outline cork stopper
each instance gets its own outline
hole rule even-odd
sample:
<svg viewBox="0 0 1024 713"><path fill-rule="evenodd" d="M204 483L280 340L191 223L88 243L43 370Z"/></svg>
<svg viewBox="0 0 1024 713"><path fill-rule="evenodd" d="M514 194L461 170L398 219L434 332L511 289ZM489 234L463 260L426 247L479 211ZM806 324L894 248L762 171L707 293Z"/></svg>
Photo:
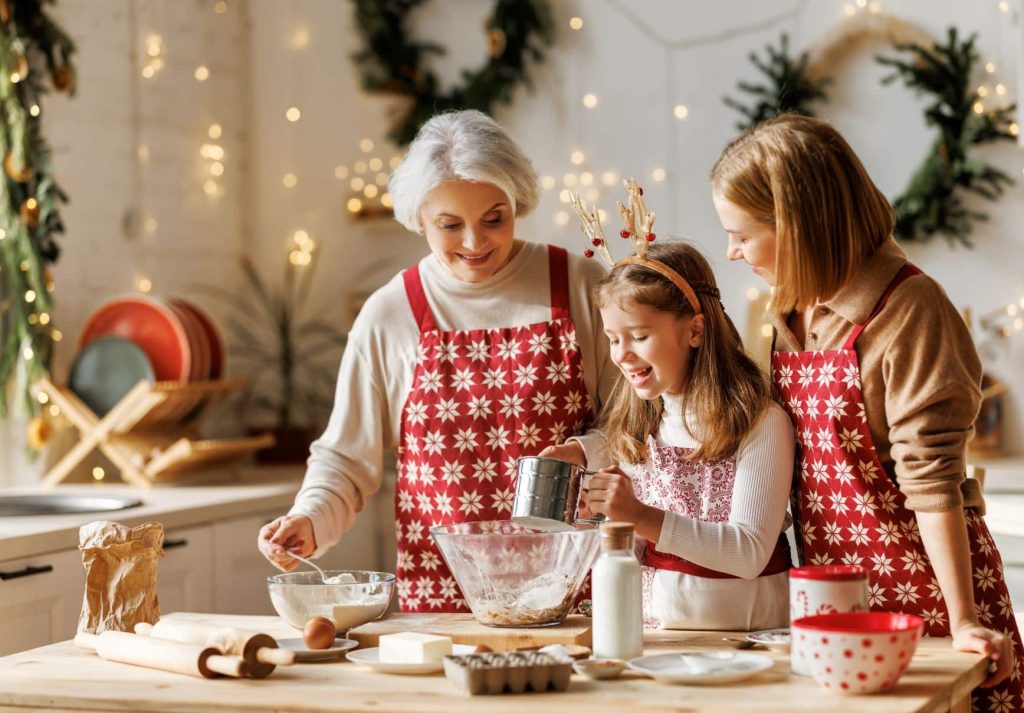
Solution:
<svg viewBox="0 0 1024 713"><path fill-rule="evenodd" d="M617 550L632 550L634 537L634 524L629 522L607 522L600 525L599 529L601 537L601 548L606 551Z"/></svg>

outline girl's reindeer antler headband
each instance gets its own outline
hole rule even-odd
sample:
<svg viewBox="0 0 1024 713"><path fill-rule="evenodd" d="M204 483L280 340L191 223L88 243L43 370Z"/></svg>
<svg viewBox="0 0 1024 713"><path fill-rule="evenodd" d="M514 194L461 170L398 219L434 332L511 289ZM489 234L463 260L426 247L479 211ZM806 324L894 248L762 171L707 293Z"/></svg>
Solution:
<svg viewBox="0 0 1024 713"><path fill-rule="evenodd" d="M643 189L631 178L623 182L629 196L628 207L617 201L617 207L625 222L625 228L620 231L620 237L631 240L634 254L620 261L615 261L608 247L602 228L598 208L588 210L578 193L570 193L572 206L581 220L581 229L593 247L585 249L584 256L593 257L596 251L610 268L628 265L637 265L653 270L672 282L683 294L697 315L703 313L696 293L686 280L668 265L648 257L648 243L654 241L657 236L652 231L656 214L647 212L643 199Z"/></svg>

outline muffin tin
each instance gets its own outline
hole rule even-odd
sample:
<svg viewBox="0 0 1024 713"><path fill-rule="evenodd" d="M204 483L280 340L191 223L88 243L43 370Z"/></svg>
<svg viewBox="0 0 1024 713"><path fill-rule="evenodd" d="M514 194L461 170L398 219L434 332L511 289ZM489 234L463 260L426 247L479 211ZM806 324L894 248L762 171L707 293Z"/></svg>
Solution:
<svg viewBox="0 0 1024 713"><path fill-rule="evenodd" d="M572 659L534 651L517 651L513 652L493 652L444 657L444 674L459 690L470 695L510 693L522 693L528 688L536 692L550 690L563 691L567 689L572 671Z"/></svg>

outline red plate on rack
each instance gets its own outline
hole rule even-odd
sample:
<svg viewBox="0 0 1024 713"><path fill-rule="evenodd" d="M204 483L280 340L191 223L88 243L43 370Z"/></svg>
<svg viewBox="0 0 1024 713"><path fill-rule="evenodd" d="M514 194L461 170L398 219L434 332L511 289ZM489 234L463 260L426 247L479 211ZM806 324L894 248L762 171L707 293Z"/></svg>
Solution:
<svg viewBox="0 0 1024 713"><path fill-rule="evenodd" d="M215 380L223 376L225 372L226 351L222 334L215 321L203 310L194 303L183 298L175 298L168 301L173 305L188 311L193 318L201 325L209 347L210 357L209 379Z"/></svg>
<svg viewBox="0 0 1024 713"><path fill-rule="evenodd" d="M210 347L203 326L188 308L177 300L167 299L165 303L172 310L184 327L188 340L191 357L190 382L203 381L209 379L211 362L210 355Z"/></svg>
<svg viewBox="0 0 1024 713"><path fill-rule="evenodd" d="M79 350L101 337L114 336L134 342L145 353L153 367L156 380L187 382L190 376L191 358L188 336L182 323L168 305L154 298L138 295L112 300L98 309L87 319L79 341Z"/></svg>

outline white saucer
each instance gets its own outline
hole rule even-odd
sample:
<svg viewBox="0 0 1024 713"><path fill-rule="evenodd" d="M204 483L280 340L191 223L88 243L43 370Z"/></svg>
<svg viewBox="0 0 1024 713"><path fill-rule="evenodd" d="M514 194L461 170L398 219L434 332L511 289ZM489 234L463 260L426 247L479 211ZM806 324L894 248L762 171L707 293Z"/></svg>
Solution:
<svg viewBox="0 0 1024 713"><path fill-rule="evenodd" d="M773 666L773 659L764 655L741 652L692 651L687 652L658 654L631 659L628 663L629 668L664 682L694 685L709 685L736 682L750 677Z"/></svg>
<svg viewBox="0 0 1024 713"><path fill-rule="evenodd" d="M752 632L746 637L748 641L762 645L770 650L781 652L789 652L791 645L791 633L789 628L781 628Z"/></svg>
<svg viewBox="0 0 1024 713"><path fill-rule="evenodd" d="M368 648L349 651L345 656L351 662L367 666L376 671L384 673L406 675L424 675L437 673L443 671L443 662L432 662L419 664L415 663L389 663L380 661L379 654L379 647ZM468 645L454 644L452 655L465 655L473 652L476 647Z"/></svg>
<svg viewBox="0 0 1024 713"><path fill-rule="evenodd" d="M278 645L282 648L294 651L296 655L296 661L300 663L332 660L341 658L343 653L358 646L358 641L340 637L335 639L333 646L325 649L311 649L306 646L302 638L291 638L277 639Z"/></svg>

